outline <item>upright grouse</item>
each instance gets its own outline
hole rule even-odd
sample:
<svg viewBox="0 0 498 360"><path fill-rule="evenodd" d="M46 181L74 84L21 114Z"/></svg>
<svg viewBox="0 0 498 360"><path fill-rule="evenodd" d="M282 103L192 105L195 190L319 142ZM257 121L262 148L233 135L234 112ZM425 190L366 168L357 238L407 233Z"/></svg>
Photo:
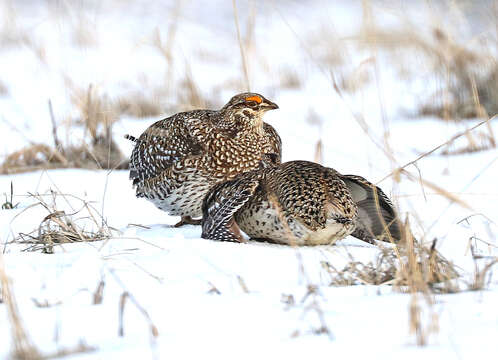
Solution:
<svg viewBox="0 0 498 360"><path fill-rule="evenodd" d="M218 183L235 178L239 174L256 169L264 156L279 164L281 160L281 139L273 127L262 120L263 114L269 110L278 109L277 105L256 93L243 93L235 96L220 110L197 110L180 113L154 123L137 139L131 136L126 136L136 143L130 160L130 177L136 190L136 197L144 197L152 202L160 209L182 218L176 227L187 223L199 225L200 221L191 218L202 216L201 206L204 197L212 187Z"/></svg>

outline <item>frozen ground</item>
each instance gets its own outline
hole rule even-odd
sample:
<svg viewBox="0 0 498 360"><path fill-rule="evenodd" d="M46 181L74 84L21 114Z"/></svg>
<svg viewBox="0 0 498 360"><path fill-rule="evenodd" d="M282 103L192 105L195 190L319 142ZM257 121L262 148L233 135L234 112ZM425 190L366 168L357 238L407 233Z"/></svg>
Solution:
<svg viewBox="0 0 498 360"><path fill-rule="evenodd" d="M349 262L349 254L359 261L373 261L380 250L349 237L334 246L293 249L289 247L257 243L240 244L218 243L200 239L200 227L170 228L177 221L135 196L125 171L55 170L0 176L0 203L13 182L15 210L0 210L0 239L7 274L11 280L22 319L32 341L45 355L83 343L95 350L66 358L110 359L215 357L220 358L318 357L436 359L496 358L498 354L498 283L493 277L487 290L436 296L435 312L439 326L425 347L415 347L415 336L409 333L410 296L394 292L390 286L329 287L330 275L321 265L325 260L340 269ZM78 114L67 79L85 90L91 82L111 98L129 97L139 92L152 96L161 87L164 115L143 119L124 116L113 125L115 139L127 155L132 146L121 137L127 133L137 135L154 121L177 111L186 90L180 86L188 68L204 100L218 107L235 93L245 89L231 1L196 1L159 4L111 1L103 3L4 2L1 11L16 24L9 28L32 39L18 46L3 42L0 51L0 81L8 91L0 95L0 158L32 142L52 143L47 101L51 98L63 141L78 143L84 132L75 126L63 127ZM242 34L251 46L246 49L251 89L260 92L280 105L280 110L267 114L266 120L277 128L282 138L284 160L315 158L315 143L322 139L323 163L345 173L359 174L375 182L384 178L396 166L406 163L479 121L452 123L429 117L412 119L418 101L438 87L429 75L402 81L386 60L379 54L379 82L371 82L354 95L339 97L332 86L323 40L348 36L358 24L361 4L339 5L326 1L309 2L237 2ZM437 237L439 250L459 267L463 282L470 280L474 266L469 247L470 243L481 256L497 256L498 191L496 185L498 158L496 149L447 157L435 152L407 170L439 186L469 205L466 209L418 182L383 180L379 185L398 201L402 218L409 213L415 236L430 241ZM20 234L35 231L48 213L30 194L41 194L49 205L53 200L50 190L56 192L57 209L70 214L82 209L82 199L90 203L113 230L111 240L56 246L52 255L23 251L29 246L11 243ZM8 358L12 348L6 305L0 303L0 359ZM165 42L175 20L174 66L151 44L157 30ZM379 13L386 24L395 23L403 11L419 14L412 21L423 24L425 9L402 9L386 1L387 10ZM347 59L353 69L369 63L372 52L348 49ZM395 159L393 164L378 147L386 128ZM129 294L124 307L123 336L118 335L120 302L124 293ZM363 114L372 132L368 137L352 114ZM93 225L84 210L73 217L89 228ZM103 281L102 304L93 305L94 292ZM300 79L298 87L285 86L290 71ZM319 288L318 293L306 296L310 284ZM163 90L165 79L171 81L170 88ZM317 334L325 325L329 334ZM424 312L424 327L431 323ZM89 33L81 41L81 28ZM254 12L255 27L248 25ZM495 120L491 125L496 135L498 128ZM466 146L462 138L455 146Z"/></svg>

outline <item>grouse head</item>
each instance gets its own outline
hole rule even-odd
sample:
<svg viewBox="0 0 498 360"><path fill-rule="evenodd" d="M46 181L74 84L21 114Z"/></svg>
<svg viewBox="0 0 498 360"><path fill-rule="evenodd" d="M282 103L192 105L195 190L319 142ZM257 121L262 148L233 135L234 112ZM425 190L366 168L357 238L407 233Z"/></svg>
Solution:
<svg viewBox="0 0 498 360"><path fill-rule="evenodd" d="M221 112L227 115L230 120L240 126L248 126L252 127L255 126L262 127L262 116L266 111L278 109L278 105L272 102L259 94L255 93L246 92L234 96L221 110Z"/></svg>

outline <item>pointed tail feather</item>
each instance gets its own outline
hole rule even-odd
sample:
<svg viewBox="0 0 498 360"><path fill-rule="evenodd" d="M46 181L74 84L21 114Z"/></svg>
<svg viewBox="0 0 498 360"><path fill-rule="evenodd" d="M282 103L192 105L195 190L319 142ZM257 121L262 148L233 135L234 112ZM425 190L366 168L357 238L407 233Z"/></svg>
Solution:
<svg viewBox="0 0 498 360"><path fill-rule="evenodd" d="M350 175L342 175L341 177L351 191L354 200L358 208L358 218L355 231L351 234L360 239L371 243L374 238L385 241L399 241L401 237L401 230L393 204L381 189L360 176Z"/></svg>
<svg viewBox="0 0 498 360"><path fill-rule="evenodd" d="M127 134L123 136L125 137L124 138L131 141L135 143L139 140L138 139L131 135Z"/></svg>

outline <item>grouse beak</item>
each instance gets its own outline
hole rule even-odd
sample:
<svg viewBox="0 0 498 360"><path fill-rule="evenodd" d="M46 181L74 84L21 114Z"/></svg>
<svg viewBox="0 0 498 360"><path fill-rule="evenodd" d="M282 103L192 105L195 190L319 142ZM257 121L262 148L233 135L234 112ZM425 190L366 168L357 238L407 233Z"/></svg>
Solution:
<svg viewBox="0 0 498 360"><path fill-rule="evenodd" d="M279 106L276 104L266 99L265 99L263 103L259 106L265 111L279 109Z"/></svg>

